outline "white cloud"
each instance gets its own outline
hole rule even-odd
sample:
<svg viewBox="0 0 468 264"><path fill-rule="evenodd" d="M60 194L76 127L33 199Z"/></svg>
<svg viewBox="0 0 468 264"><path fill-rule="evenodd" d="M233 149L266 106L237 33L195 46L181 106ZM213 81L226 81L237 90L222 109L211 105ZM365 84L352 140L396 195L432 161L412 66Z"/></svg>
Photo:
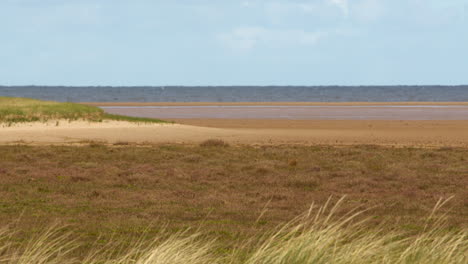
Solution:
<svg viewBox="0 0 468 264"><path fill-rule="evenodd" d="M242 7L248 7L252 6L252 2L248 1L243 1L241 4Z"/></svg>
<svg viewBox="0 0 468 264"><path fill-rule="evenodd" d="M269 22L276 24L283 24L296 19L297 17L306 18L304 17L328 20L347 18L351 15L352 11L351 7L364 0L355 0L351 1L347 0L243 0L236 3L243 8L248 8L254 12L262 12L261 15L265 15L269 20Z"/></svg>
<svg viewBox="0 0 468 264"><path fill-rule="evenodd" d="M259 6L270 23L277 24L290 24L296 22L303 23L305 21L311 25L315 21L322 23L327 23L324 21L331 21L344 18L343 12L348 13L344 11L335 4L330 2L332 0L291 0L289 1L265 1Z"/></svg>
<svg viewBox="0 0 468 264"><path fill-rule="evenodd" d="M296 2L290 1L292 2L269 2L264 4L264 8L268 11L281 12L296 12L309 13L317 11L318 3L306 2Z"/></svg>
<svg viewBox="0 0 468 264"><path fill-rule="evenodd" d="M384 11L383 2L379 0L361 0L353 4L352 9L353 16L360 20L368 21L372 21L376 20L382 16Z"/></svg>
<svg viewBox="0 0 468 264"><path fill-rule="evenodd" d="M261 4L262 10L270 22L277 24L283 23L288 21L298 15L308 15L312 13L316 9L315 4L311 3L296 2L292 1L288 2L270 1L272 2L265 2Z"/></svg>
<svg viewBox="0 0 468 264"><path fill-rule="evenodd" d="M413 21L421 25L432 26L440 26L445 27L452 23L458 23L464 21L465 11L467 4L466 0L439 1L433 0L428 0L424 1L418 0L414 0L411 3L411 9L414 13L410 15Z"/></svg>
<svg viewBox="0 0 468 264"><path fill-rule="evenodd" d="M289 45L298 46L303 46L314 45L325 34L321 32L308 32L303 30L293 29L288 30L270 29L262 27L239 27L230 32L218 35L218 39L225 45L231 49L237 51L249 51L259 46L270 47L277 47Z"/></svg>
<svg viewBox="0 0 468 264"><path fill-rule="evenodd" d="M349 12L348 0L328 0L330 3L336 5L342 11L345 16L348 16Z"/></svg>

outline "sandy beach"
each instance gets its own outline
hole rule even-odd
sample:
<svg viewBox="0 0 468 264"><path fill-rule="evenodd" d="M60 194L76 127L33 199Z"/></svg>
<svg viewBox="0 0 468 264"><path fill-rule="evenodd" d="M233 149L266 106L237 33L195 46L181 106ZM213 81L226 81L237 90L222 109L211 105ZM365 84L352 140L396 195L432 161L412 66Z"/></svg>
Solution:
<svg viewBox="0 0 468 264"><path fill-rule="evenodd" d="M174 122L174 124L153 124L112 121L96 122L75 121L71 122L62 120L43 123L19 123L11 125L3 124L0 130L0 144L8 144L20 142L34 144L72 144L89 141L107 142L111 144L119 142L153 143L179 143L196 144L208 139L220 139L233 144L303 144L307 145L320 144L345 145L364 144L403 146L468 146L468 103L435 103L420 102L416 103L244 103L223 104L218 106L230 106L226 108L213 107L216 103L95 103L93 105L124 108L104 108L108 112L127 115L145 116L141 111L147 111L140 106L162 106L157 111L169 109L166 116L159 116L154 112L150 112L149 116L163 118ZM178 116L181 112L197 112L205 118L173 118L169 116ZM218 114L227 110L227 118L208 118L214 114ZM327 117L346 113L348 117L342 120ZM371 116L380 115L380 121L365 115L372 112ZM289 114L278 118L278 111ZM249 118L235 118L247 114Z"/></svg>
<svg viewBox="0 0 468 264"><path fill-rule="evenodd" d="M57 127L56 122L20 124L9 127L5 126L0 128L0 144L18 143L41 144L71 144L89 141L100 141L112 144L117 142L154 143L181 143L196 144L208 139L221 139L232 144L303 144L307 145L322 144L342 145L369 144L401 146L424 146L428 147L455 146L468 146L468 121L369 121L351 120L341 121L319 120L239 120L179 119L177 124L141 124L112 121L106 121L99 123L61 121Z"/></svg>

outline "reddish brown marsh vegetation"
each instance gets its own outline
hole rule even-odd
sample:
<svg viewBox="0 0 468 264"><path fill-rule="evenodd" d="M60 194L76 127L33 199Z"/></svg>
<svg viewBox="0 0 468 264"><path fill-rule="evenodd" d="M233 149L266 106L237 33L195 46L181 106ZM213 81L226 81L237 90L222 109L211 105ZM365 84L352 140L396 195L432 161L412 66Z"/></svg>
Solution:
<svg viewBox="0 0 468 264"><path fill-rule="evenodd" d="M255 147L251 146L209 147L178 145L160 145L143 147L124 144L109 146L92 144L83 147L61 146L0 146L0 224L4 225L15 221L25 237L53 221L71 225L80 231L83 240L93 242L100 236L103 241L112 236L138 235L149 227L164 223L172 230L203 225L204 230L223 241L232 241L247 234L283 223L306 211L312 203L322 204L331 196L348 195L336 215L356 207L371 208L366 214L373 217L369 224L374 225L387 220L389 228L398 228L410 232L420 231L424 220L440 197L455 196L442 210L448 213L449 228L466 228L468 213L468 149L447 148L439 149L389 148L370 146L335 147L325 146L275 146Z"/></svg>

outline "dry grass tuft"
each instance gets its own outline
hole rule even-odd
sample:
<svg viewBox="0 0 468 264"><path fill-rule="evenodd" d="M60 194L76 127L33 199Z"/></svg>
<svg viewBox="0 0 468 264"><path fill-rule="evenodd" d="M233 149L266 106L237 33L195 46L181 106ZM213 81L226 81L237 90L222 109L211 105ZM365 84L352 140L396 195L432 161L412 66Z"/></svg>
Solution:
<svg viewBox="0 0 468 264"><path fill-rule="evenodd" d="M292 167L296 167L298 163L297 164L297 160L293 159L294 160L289 160L288 165Z"/></svg>
<svg viewBox="0 0 468 264"><path fill-rule="evenodd" d="M207 140L206 140L201 143L200 144L201 147L228 147L229 145L228 143L220 139L209 139Z"/></svg>
<svg viewBox="0 0 468 264"><path fill-rule="evenodd" d="M15 233L7 228L0 229L0 263L5 264L52 264L77 263L77 261L70 256L70 253L75 250L78 245L75 240L71 238L71 234L64 232L64 229L52 224L51 227L41 232L36 235L32 235L29 240L22 243L15 242L13 238Z"/></svg>
<svg viewBox="0 0 468 264"><path fill-rule="evenodd" d="M396 264L411 263L438 264L463 263L467 260L468 240L466 231L445 231L443 227L444 216L434 217L434 213L445 203L449 200L439 200L423 231L413 236L407 236L399 231L385 232L381 229L370 229L362 224L366 221L357 221L357 217L364 211L351 211L335 220L334 215L343 199L341 199L328 211L329 200L314 216L309 212L280 227L270 234L252 250L250 256L242 263L255 264L282 263L374 263L388 263Z"/></svg>
<svg viewBox="0 0 468 264"><path fill-rule="evenodd" d="M315 208L311 206L308 212L260 236L252 237L246 241L241 241L230 250L219 251L219 242L201 234L202 229L194 233L183 231L172 234L165 233L164 229L152 240L131 240L125 243L114 241L103 246L95 245L87 251L81 259L71 256L78 246L75 240L71 239L70 234L55 226L40 233L23 244L16 243L8 229L0 229L0 264L58 263L119 264L186 264L224 263L237 264L279 264L326 263L347 264L351 263L416 264L465 264L467 259L468 241L466 230L457 231L444 229L444 215L436 217L436 213L448 200L439 200L422 231L412 236L400 231L385 231L379 228L370 228L359 217L364 211L352 210L341 216L335 215L344 200L342 198L331 207L330 198L323 207Z"/></svg>
<svg viewBox="0 0 468 264"><path fill-rule="evenodd" d="M115 141L117 142L113 143L113 145L118 146L126 146L130 145L130 142L126 141Z"/></svg>

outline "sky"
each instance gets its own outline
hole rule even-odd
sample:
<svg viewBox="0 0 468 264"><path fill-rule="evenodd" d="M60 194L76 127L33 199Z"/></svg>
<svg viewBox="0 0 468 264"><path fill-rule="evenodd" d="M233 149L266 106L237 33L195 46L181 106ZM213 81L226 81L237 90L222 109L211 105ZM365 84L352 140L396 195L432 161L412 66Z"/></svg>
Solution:
<svg viewBox="0 0 468 264"><path fill-rule="evenodd" d="M121 86L144 85L427 85L431 84L448 85L468 84L468 0L225 0L0 0L0 85L106 85Z"/></svg>

